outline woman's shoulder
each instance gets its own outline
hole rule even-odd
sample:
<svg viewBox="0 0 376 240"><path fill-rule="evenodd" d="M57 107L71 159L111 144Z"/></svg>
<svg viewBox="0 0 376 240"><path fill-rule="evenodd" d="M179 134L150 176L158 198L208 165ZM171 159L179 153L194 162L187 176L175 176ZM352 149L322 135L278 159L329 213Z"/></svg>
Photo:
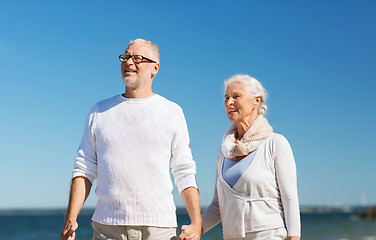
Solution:
<svg viewBox="0 0 376 240"><path fill-rule="evenodd" d="M224 154L222 152L221 148L219 148L217 154L217 162L223 159L224 158Z"/></svg>
<svg viewBox="0 0 376 240"><path fill-rule="evenodd" d="M284 136L284 135L278 133L272 132L269 137L270 140L273 141L286 141L284 140L288 141L287 140Z"/></svg>
<svg viewBox="0 0 376 240"><path fill-rule="evenodd" d="M272 132L274 133L269 134L271 135L267 138L267 145L273 148L277 148L285 146L290 146L290 145L288 141L284 135Z"/></svg>

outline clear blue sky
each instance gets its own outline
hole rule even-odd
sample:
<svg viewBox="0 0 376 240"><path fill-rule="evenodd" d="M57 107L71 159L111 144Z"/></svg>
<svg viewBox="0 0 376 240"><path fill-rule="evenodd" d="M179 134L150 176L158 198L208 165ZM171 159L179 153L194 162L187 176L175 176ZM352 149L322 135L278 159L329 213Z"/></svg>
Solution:
<svg viewBox="0 0 376 240"><path fill-rule="evenodd" d="M192 151L198 167L197 177L203 206L210 204L214 188L216 155L222 135L229 124L223 108L223 81L237 73L249 74L261 81L269 93L267 117L275 131L286 136L293 148L298 170L298 186L301 205L360 205L361 195L366 196L367 204L376 204L375 121L376 59L376 4L375 0L351 1L274 1L72 1L16 1L6 0L0 2L0 79L1 83L0 106L1 111L0 138L1 153L0 158L0 208L38 208L65 207L67 203L73 161L82 136L85 119L91 106L100 100L122 93L125 89L120 76L119 54L123 53L130 40L140 37L153 41L159 46L161 54L161 68L154 82L154 91L179 104L184 110L190 132ZM85 207L93 207L97 200L93 190ZM183 204L175 191L177 206Z"/></svg>

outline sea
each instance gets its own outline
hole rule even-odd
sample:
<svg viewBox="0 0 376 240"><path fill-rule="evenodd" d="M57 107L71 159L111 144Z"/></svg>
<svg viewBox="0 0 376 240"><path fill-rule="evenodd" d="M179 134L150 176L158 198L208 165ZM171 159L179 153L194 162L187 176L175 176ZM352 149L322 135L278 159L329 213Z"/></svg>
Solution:
<svg viewBox="0 0 376 240"><path fill-rule="evenodd" d="M301 213L302 236L301 240L376 240L376 220L363 220L359 218L360 211L318 211L305 211ZM64 220L64 216L65 210L0 210L0 239L13 240L49 240L60 239L60 235ZM78 217L79 228L76 233L76 240L88 240L92 239L91 216L94 210L90 209L83 209ZM200 237L204 240L214 240L223 239L222 234L222 227L220 224ZM177 209L177 215L179 228L185 224L189 224L189 217L184 209Z"/></svg>

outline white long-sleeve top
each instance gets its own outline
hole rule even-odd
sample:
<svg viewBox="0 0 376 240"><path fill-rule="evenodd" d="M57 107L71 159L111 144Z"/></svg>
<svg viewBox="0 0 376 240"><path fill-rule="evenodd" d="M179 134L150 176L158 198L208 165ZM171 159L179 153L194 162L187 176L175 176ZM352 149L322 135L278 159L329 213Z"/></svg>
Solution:
<svg viewBox="0 0 376 240"><path fill-rule="evenodd" d="M92 108L88 116L83 138L78 150L78 156L75 160L73 177L84 176L92 182L97 178L97 186L95 192L99 199L92 220L107 225L136 225L166 227L176 227L177 224L172 192L173 188L170 175L170 168L179 192L188 187L197 187L195 178L196 166L192 157L187 126L182 109L176 104L158 95L143 99L124 98L121 94L98 103Z"/></svg>
<svg viewBox="0 0 376 240"><path fill-rule="evenodd" d="M286 227L289 236L300 236L300 217L297 187L296 166L291 148L287 140L281 135L273 133L270 136L263 140L252 162L233 187L231 187L223 180L222 173L222 169L224 156L220 150L217 159L217 177L214 197L212 202L202 216L204 233L222 221L224 238L244 238L246 233Z"/></svg>

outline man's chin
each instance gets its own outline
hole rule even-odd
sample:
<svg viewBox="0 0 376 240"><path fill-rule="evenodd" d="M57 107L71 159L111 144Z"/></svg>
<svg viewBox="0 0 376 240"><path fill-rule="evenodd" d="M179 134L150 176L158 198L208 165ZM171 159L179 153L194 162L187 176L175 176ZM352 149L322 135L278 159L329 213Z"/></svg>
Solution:
<svg viewBox="0 0 376 240"><path fill-rule="evenodd" d="M123 78L123 81L126 86L131 87L135 87L136 85L136 80L127 78Z"/></svg>

